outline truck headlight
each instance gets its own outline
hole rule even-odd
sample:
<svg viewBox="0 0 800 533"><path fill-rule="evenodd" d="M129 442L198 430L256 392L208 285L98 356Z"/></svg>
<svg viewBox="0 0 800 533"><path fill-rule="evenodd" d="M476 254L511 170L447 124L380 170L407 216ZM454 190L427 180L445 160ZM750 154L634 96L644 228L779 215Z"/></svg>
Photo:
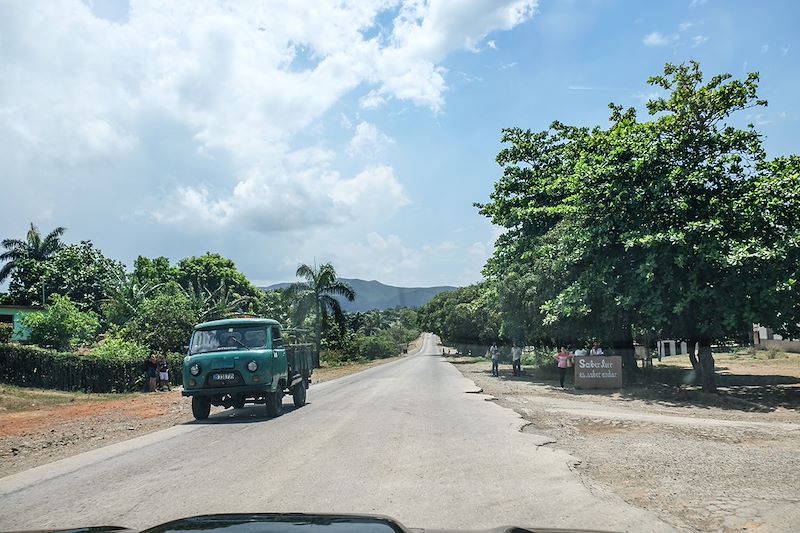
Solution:
<svg viewBox="0 0 800 533"><path fill-rule="evenodd" d="M247 363L247 369L251 372L255 372L258 368L258 364L255 362L257 361L251 361Z"/></svg>
<svg viewBox="0 0 800 533"><path fill-rule="evenodd" d="M200 371L200 369L199 364L195 363L196 364L191 365L190 369L190 373L194 376L195 376L199 375Z"/></svg>

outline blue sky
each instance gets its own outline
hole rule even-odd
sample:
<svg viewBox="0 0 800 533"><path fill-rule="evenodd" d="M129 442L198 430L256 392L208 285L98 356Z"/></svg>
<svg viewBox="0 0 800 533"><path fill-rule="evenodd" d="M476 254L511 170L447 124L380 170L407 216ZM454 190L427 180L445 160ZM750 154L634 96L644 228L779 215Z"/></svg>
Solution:
<svg viewBox="0 0 800 533"><path fill-rule="evenodd" d="M644 81L667 63L699 59L706 74L759 72L767 109L743 112L738 120L757 124L771 156L796 152L800 118L795 100L800 80L800 43L796 42L797 2L696 1L576 1L488 0L196 3L111 0L3 3L0 7L0 176L3 193L0 226L1 237L22 236L31 220L44 230L64 224L68 243L89 238L109 255L130 265L137 255L181 257L214 251L230 257L258 284L291 280L298 262L333 261L341 275L412 286L476 282L498 232L471 205L486 200L500 171L494 161L502 127L546 128L552 120L584 125L605 124L609 101L640 108L654 90Z"/></svg>

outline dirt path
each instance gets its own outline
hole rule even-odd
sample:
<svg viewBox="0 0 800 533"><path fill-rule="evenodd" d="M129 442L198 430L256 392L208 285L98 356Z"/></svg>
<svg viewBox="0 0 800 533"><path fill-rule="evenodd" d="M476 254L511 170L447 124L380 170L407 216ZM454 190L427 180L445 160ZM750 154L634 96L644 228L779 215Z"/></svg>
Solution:
<svg viewBox="0 0 800 533"><path fill-rule="evenodd" d="M565 449L581 460L575 467L588 486L612 490L631 503L657 512L663 519L676 525L686 523L700 531L795 531L800 521L800 494L797 489L800 473L800 412L792 409L778 408L771 412L749 412L738 409L690 405L655 399L636 399L624 394L557 389L555 382L538 382L528 377L514 378L504 373L499 380L491 376L488 361L454 365L495 401L516 411L531 423L523 431L546 436L554 442L550 445Z"/></svg>
<svg viewBox="0 0 800 533"><path fill-rule="evenodd" d="M125 395L117 399L98 401L85 401L55 405L46 405L16 412L0 412L0 475L7 475L74 455L99 447L192 421L191 404L188 398L183 398L177 388L169 392ZM370 362L317 369L313 372L311 393L313 396L313 384L338 378L398 359L394 357ZM415 340L408 352L412 354L419 343ZM218 412L223 408L214 407L211 412Z"/></svg>

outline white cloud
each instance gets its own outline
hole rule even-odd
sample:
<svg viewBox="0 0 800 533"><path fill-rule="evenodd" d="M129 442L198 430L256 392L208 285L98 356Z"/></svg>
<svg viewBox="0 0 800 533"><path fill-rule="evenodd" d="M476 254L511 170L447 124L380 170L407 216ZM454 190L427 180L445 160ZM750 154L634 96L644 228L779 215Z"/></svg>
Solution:
<svg viewBox="0 0 800 533"><path fill-rule="evenodd" d="M700 6L701 6L707 3L707 0L691 0L690 4L690 8L694 8Z"/></svg>
<svg viewBox="0 0 800 533"><path fill-rule="evenodd" d="M791 45L788 43L781 47L781 50L782 56L786 56L790 50L791 46Z"/></svg>
<svg viewBox="0 0 800 533"><path fill-rule="evenodd" d="M274 245L279 231L293 237L302 229L311 243L325 228L334 227L340 240L363 234L362 226L377 218L390 216L409 202L401 178L388 162L375 160L392 140L356 115L329 115L345 98L359 91L361 109L374 109L393 101L420 106L435 114L444 110L449 77L441 62L455 50L472 50L495 32L508 30L533 17L537 0L319 0L312 5L295 1L204 3L201 9L191 0L134 0L125 12L100 11L79 0L44 3L0 2L1 59L0 66L0 144L4 195L0 226L15 227L18 219L68 225L76 238L89 228L108 253L124 260L139 253L182 254L241 245L238 253ZM329 137L354 129L352 153L370 158L367 162L342 158L329 148L348 141ZM342 128L325 128L325 120L338 120ZM262 264L261 253L252 251L251 264Z"/></svg>
<svg viewBox="0 0 800 533"><path fill-rule="evenodd" d="M387 146L394 143L394 140L389 137L382 132L374 125L368 122L362 121L355 127L355 133L348 146L348 153L351 155L358 155L373 158L380 154Z"/></svg>
<svg viewBox="0 0 800 533"><path fill-rule="evenodd" d="M642 42L647 46L665 46L669 44L670 40L663 34L655 31L648 34L643 38Z"/></svg>
<svg viewBox="0 0 800 533"><path fill-rule="evenodd" d="M769 45L765 44L764 43L761 47L761 53L764 54L768 53L769 49Z"/></svg>
<svg viewBox="0 0 800 533"><path fill-rule="evenodd" d="M238 188L252 191L255 179L291 197L320 198L318 181L288 181L281 169L299 133L311 128L323 135L320 118L349 92L364 84L371 88L360 104L371 110L393 97L441 112L444 102L446 70L439 64L451 51L471 48L492 32L510 29L528 19L536 8L536 0L473 1L439 0L429 2L377 0L315 2L313 10L298 2L238 2L224 5L206 4L199 10L192 1L159 2L148 0L134 1L121 21L98 17L80 0L46 4L4 3L0 6L0 34L4 35L0 79L6 80L0 101L4 114L0 128L6 179L29 180L32 187L66 187L69 168L82 180L117 186L128 206L140 196L131 193L135 185L157 185L161 193L171 190L191 205L207 205L222 211ZM397 13L384 38L365 36L366 30L376 27L379 14ZM141 203L128 210L142 210Z"/></svg>
<svg viewBox="0 0 800 533"><path fill-rule="evenodd" d="M492 242L476 241L472 243L460 244L449 241L442 241L434 244L414 245L406 242L400 236L390 233L368 232L359 239L334 247L319 244L325 259L333 261L342 276L366 279L377 279L389 284L402 286L465 285L481 280L480 271L493 249Z"/></svg>
<svg viewBox="0 0 800 533"><path fill-rule="evenodd" d="M701 35L697 35L692 38L692 43L690 47L695 48L703 44L709 40L709 37Z"/></svg>
<svg viewBox="0 0 800 533"><path fill-rule="evenodd" d="M691 28L694 24L693 22L683 22L679 24L679 30L680 32L684 32Z"/></svg>
<svg viewBox="0 0 800 533"><path fill-rule="evenodd" d="M373 89L359 99L359 106L363 109L367 109L369 110L376 109L383 105L386 101L386 97L378 91Z"/></svg>
<svg viewBox="0 0 800 533"><path fill-rule="evenodd" d="M495 41L493 40L489 40L487 43L487 45L490 49L495 50L497 49L497 46Z"/></svg>

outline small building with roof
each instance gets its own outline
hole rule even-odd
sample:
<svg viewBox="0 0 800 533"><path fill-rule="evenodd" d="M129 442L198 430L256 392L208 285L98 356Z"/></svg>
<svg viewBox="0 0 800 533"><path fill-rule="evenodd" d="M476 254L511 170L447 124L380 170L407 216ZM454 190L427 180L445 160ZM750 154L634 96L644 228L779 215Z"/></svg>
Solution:
<svg viewBox="0 0 800 533"><path fill-rule="evenodd" d="M0 305L0 323L9 323L13 324L14 328L11 338L12 341L23 342L30 340L30 330L24 326L24 317L30 314L35 313L43 312L42 308L38 306L6 305Z"/></svg>

